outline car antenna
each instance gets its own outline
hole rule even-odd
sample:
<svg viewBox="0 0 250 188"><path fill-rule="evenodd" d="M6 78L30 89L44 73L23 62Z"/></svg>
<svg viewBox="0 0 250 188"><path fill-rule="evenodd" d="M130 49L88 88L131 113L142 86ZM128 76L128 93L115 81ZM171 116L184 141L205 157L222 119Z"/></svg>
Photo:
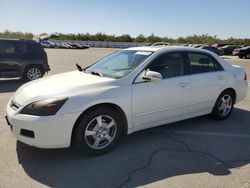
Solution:
<svg viewBox="0 0 250 188"><path fill-rule="evenodd" d="M82 67L77 63L76 62L76 66L79 71L83 71Z"/></svg>

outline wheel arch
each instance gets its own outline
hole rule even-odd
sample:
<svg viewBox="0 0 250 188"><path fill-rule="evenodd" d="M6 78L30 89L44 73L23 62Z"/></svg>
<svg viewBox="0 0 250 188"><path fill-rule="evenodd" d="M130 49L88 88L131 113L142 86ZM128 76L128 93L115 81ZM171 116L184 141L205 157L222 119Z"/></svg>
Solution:
<svg viewBox="0 0 250 188"><path fill-rule="evenodd" d="M37 63L38 64L34 63L31 63L33 64L28 64L25 66L24 67L22 70L22 75L24 76L25 73L28 68L34 66L34 67L38 67L41 68L42 72L43 70L42 74L44 74L45 73L44 68L41 64Z"/></svg>
<svg viewBox="0 0 250 188"><path fill-rule="evenodd" d="M114 108L112 109L117 110L123 119L124 124L123 124L122 128L122 132L124 135L127 134L128 128L128 124L127 117L124 111L121 107L116 104L112 103L98 103L100 104L96 104L92 106L91 106L82 112L75 122L73 128L71 132L71 145L72 143L73 138L74 136L74 132L76 128L78 123L82 117L95 108L99 108L104 106Z"/></svg>
<svg viewBox="0 0 250 188"><path fill-rule="evenodd" d="M235 102L237 98L237 94L235 89L231 87L227 87L229 88L224 89L219 95L217 98L224 92L228 91L232 92L234 98L234 102Z"/></svg>

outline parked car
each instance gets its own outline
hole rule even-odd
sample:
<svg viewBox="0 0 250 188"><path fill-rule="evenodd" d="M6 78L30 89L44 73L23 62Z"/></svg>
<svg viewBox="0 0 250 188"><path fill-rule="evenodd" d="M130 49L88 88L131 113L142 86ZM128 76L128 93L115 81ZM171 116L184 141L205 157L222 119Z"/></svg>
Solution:
<svg viewBox="0 0 250 188"><path fill-rule="evenodd" d="M250 46L245 46L247 47L239 48L238 48L233 51L233 55L236 55L240 58L246 57L244 58L250 59Z"/></svg>
<svg viewBox="0 0 250 188"><path fill-rule="evenodd" d="M32 40L7 39L0 39L0 77L5 78L22 77L27 80L34 80L43 77L44 74L50 70L47 59L47 55L46 53L40 44Z"/></svg>
<svg viewBox="0 0 250 188"><path fill-rule="evenodd" d="M222 49L211 46L202 46L198 48L203 49L211 51L215 53L220 56L224 55L223 54L223 50Z"/></svg>
<svg viewBox="0 0 250 188"><path fill-rule="evenodd" d="M224 46L219 49L222 49L223 50L223 54L226 55L232 55L233 50L240 47L239 45L226 45L228 46Z"/></svg>
<svg viewBox="0 0 250 188"><path fill-rule="evenodd" d="M152 43L148 45L151 46L163 46L161 45L166 46L171 45L171 43L163 42L155 42L157 43Z"/></svg>
<svg viewBox="0 0 250 188"><path fill-rule="evenodd" d="M86 49L90 47L86 45L82 45L75 43L67 43L74 49Z"/></svg>
<svg viewBox="0 0 250 188"><path fill-rule="evenodd" d="M193 44L192 47L195 48L199 48L204 46L208 46L204 44Z"/></svg>
<svg viewBox="0 0 250 188"><path fill-rule="evenodd" d="M6 119L15 137L22 142L32 146L43 148L57 148L68 147L74 143L79 151L94 154L100 154L108 151L115 145L122 134L129 134L144 129L207 114L218 120L225 120L231 114L234 104L244 99L248 91L246 73L242 67L233 66L212 52L206 50L184 47L173 47L169 46L153 47L152 46L130 48L114 53L92 65L87 68L82 68L77 64L78 71L74 71L51 76L26 84L19 88L7 104Z"/></svg>
<svg viewBox="0 0 250 188"><path fill-rule="evenodd" d="M53 42L55 46L55 48L63 48L63 47L60 43L56 42Z"/></svg>
<svg viewBox="0 0 250 188"><path fill-rule="evenodd" d="M55 48L56 46L53 42L46 40L45 41L41 41L40 44L45 48Z"/></svg>
<svg viewBox="0 0 250 188"><path fill-rule="evenodd" d="M68 49L72 49L73 47L67 43L62 43L60 44L64 47L62 48Z"/></svg>
<svg viewBox="0 0 250 188"><path fill-rule="evenodd" d="M212 47L220 48L224 46L230 45L234 45L236 44L228 43L218 43L211 46L214 46Z"/></svg>
<svg viewBox="0 0 250 188"><path fill-rule="evenodd" d="M81 44L82 49L86 49L90 48L90 46L85 44Z"/></svg>

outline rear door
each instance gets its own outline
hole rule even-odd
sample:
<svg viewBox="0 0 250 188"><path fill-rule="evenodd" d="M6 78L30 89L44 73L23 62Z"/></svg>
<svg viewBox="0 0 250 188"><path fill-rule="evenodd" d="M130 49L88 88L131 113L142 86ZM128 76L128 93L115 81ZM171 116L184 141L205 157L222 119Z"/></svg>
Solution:
<svg viewBox="0 0 250 188"><path fill-rule="evenodd" d="M225 81L226 74L222 67L210 54L197 52L186 52L186 59L189 65L189 72L192 85L191 88L190 100L189 111L188 109L189 114L196 115L210 113L217 98L222 90L225 84L226 80Z"/></svg>

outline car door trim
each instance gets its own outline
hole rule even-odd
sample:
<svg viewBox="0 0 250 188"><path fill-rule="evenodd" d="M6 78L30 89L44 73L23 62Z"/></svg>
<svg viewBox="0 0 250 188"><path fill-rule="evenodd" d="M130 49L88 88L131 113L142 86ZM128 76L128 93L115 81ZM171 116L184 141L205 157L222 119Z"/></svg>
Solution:
<svg viewBox="0 0 250 188"><path fill-rule="evenodd" d="M134 117L141 117L147 115L153 114L161 112L165 112L171 110L179 108L184 108L189 106L189 104L185 104L187 105L180 105L175 107L169 108L165 108L157 110L156 110L150 112L146 112L138 114L135 114Z"/></svg>

